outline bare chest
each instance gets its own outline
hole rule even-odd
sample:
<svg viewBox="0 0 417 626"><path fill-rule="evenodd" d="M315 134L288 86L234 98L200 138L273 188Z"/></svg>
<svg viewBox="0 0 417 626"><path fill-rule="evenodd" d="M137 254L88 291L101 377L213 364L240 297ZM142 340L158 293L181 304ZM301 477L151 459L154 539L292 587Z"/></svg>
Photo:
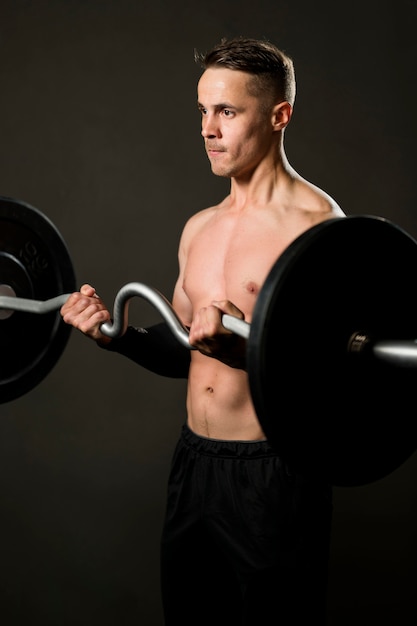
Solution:
<svg viewBox="0 0 417 626"><path fill-rule="evenodd" d="M232 227L214 227L206 228L195 237L189 249L184 274L184 288L192 304L194 309L206 306L213 300L229 300L244 312L248 321L258 294L273 264L286 246L286 242L276 229L267 226L255 228L249 224L242 224Z"/></svg>

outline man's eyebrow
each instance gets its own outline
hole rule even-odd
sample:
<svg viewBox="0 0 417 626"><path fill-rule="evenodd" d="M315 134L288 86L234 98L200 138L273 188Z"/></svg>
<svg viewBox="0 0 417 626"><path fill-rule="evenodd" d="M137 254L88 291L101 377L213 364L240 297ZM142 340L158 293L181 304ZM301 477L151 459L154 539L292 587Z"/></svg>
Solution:
<svg viewBox="0 0 417 626"><path fill-rule="evenodd" d="M211 107L215 109L215 110L232 109L236 110L235 106L229 103L225 102L220 102ZM204 109L208 108L203 104L197 101L197 105L199 109Z"/></svg>

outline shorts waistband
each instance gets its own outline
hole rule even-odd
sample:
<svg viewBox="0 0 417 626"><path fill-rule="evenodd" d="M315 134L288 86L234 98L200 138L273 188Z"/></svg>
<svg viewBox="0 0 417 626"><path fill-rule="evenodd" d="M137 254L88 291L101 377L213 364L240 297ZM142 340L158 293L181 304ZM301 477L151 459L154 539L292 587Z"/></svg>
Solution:
<svg viewBox="0 0 417 626"><path fill-rule="evenodd" d="M229 440L222 440L205 437L197 434L192 431L187 424L182 425L181 438L184 444L198 452L206 455L241 458L279 457L278 453L272 447L266 439L251 441Z"/></svg>

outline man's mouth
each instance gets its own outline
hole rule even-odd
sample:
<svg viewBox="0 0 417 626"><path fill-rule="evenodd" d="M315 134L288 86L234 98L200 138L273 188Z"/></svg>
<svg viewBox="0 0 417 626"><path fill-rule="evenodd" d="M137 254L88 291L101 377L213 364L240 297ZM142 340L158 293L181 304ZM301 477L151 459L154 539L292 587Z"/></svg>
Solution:
<svg viewBox="0 0 417 626"><path fill-rule="evenodd" d="M224 152L224 148L223 150L221 147L214 145L207 144L206 147L207 154L208 153L215 153Z"/></svg>

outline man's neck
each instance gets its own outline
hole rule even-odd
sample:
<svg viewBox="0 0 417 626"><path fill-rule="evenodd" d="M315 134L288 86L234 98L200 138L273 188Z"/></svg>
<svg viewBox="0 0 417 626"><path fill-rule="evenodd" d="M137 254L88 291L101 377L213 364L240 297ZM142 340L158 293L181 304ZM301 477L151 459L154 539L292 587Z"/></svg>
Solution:
<svg viewBox="0 0 417 626"><path fill-rule="evenodd" d="M277 194L284 193L297 175L295 171L289 163L285 155L275 163L265 161L255 170L249 175L238 177L233 177L231 180L229 202L229 207L238 210L243 210L248 207L264 206L270 203Z"/></svg>

